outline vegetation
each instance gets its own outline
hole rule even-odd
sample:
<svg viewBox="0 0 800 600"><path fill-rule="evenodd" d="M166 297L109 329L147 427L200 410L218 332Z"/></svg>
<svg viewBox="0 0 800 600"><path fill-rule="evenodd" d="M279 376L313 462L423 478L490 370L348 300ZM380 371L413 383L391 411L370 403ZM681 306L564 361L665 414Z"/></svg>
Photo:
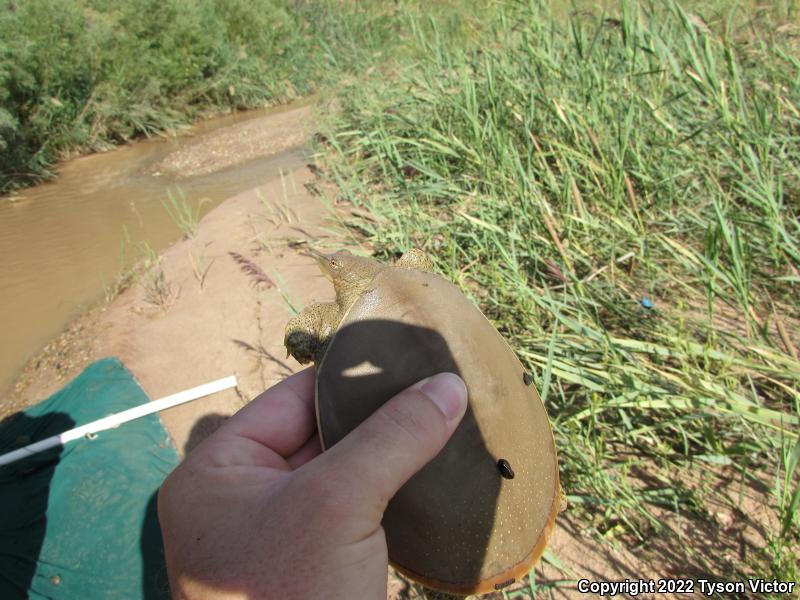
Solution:
<svg viewBox="0 0 800 600"><path fill-rule="evenodd" d="M336 2L320 0L133 0L124 3L111 0L0 0L0 193L48 177L53 162L72 153L99 150L135 137L166 131L209 112L279 103L312 93L320 86L362 68L378 51L391 52L396 8L376 1L368 9L355 7L344 12Z"/></svg>
<svg viewBox="0 0 800 600"><path fill-rule="evenodd" d="M200 220L200 213L202 205L209 200L206 197L198 201L194 206L187 200L183 191L178 188L174 193L167 188L167 201L162 200L162 205L174 223L183 234L184 238L193 238Z"/></svg>
<svg viewBox="0 0 800 600"><path fill-rule="evenodd" d="M711 501L741 511L725 492L767 485L771 491L765 553L736 566L743 573L797 580L800 387L798 286L800 282L800 71L795 30L772 14L715 13L706 2L692 12L674 3L623 3L607 14L587 9L559 19L537 2L510 4L488 26L490 32L469 50L448 44L446 35L417 30L420 60L391 78L371 77L341 92L341 109L328 115L329 129L323 138L327 170L348 199L375 216L349 221L387 257L420 246L436 258L439 270L470 294L532 369L555 426L565 488L575 515L606 539L622 536L631 547L668 533L664 526L681 518L712 520ZM706 555L693 536L677 542L685 559L719 575L719 556ZM727 488L696 485L699 477L733 477Z"/></svg>

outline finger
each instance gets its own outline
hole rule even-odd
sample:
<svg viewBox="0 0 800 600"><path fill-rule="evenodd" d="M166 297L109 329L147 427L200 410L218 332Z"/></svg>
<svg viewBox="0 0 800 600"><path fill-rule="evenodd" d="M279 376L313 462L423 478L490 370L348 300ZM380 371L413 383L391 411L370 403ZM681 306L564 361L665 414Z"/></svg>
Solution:
<svg viewBox="0 0 800 600"><path fill-rule="evenodd" d="M316 427L314 405L315 372L313 368L308 368L293 375L262 393L234 415L218 430L219 434L227 438L231 436L249 439L271 449L282 457L287 457L296 453L307 441Z"/></svg>
<svg viewBox="0 0 800 600"><path fill-rule="evenodd" d="M467 406L467 390L461 378L451 373L442 373L426 379L392 398L343 439L324 453L316 463L332 481L340 482L341 486L357 486L359 490L359 514L365 517L367 527L378 526L388 501L407 480L439 453L465 414Z"/></svg>
<svg viewBox="0 0 800 600"><path fill-rule="evenodd" d="M321 443L317 431L315 430L305 444L294 454L286 459L287 463L292 470L299 468L322 453Z"/></svg>

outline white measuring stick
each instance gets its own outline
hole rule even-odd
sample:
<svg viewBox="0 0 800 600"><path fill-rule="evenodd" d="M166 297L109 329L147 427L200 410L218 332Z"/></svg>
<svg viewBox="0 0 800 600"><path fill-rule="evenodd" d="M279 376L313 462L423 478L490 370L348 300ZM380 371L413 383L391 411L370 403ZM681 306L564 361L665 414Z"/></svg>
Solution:
<svg viewBox="0 0 800 600"><path fill-rule="evenodd" d="M200 398L236 386L238 381L234 375L176 393L154 401L120 412L72 429L65 432L28 445L0 456L0 466L5 465L54 447L62 446L67 443L85 436L116 427L126 422Z"/></svg>

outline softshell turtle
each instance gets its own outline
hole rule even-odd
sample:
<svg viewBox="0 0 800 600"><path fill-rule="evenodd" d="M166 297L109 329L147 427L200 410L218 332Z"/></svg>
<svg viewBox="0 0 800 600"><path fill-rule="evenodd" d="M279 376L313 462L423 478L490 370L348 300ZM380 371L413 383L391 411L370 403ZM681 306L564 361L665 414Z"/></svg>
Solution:
<svg viewBox="0 0 800 600"><path fill-rule="evenodd" d="M328 255L312 252L325 275L333 281L337 300L309 306L287 324L285 339L287 349L300 363L315 362L317 372L316 405L317 422L323 449L334 445L392 396L423 378L444 371L457 373L466 381L470 405L463 420L441 453L406 483L388 505L383 521L391 563L400 571L430 588L457 594L482 593L502 588L525 576L544 550L560 506L559 476L554 440L546 411L530 377L501 335L456 286L431 271L431 262L421 251L411 250L390 266L343 251Z"/></svg>

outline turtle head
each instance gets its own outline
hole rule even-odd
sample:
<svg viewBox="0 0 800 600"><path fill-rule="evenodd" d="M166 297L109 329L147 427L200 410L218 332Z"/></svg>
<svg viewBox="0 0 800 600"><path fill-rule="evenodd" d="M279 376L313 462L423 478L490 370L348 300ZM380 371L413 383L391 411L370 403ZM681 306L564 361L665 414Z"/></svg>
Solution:
<svg viewBox="0 0 800 600"><path fill-rule="evenodd" d="M385 267L379 263L370 259L356 256L348 251L340 251L330 254L325 254L309 248L301 253L314 258L324 275L332 281L336 292L336 302L317 303L307 307L289 321L286 327L284 341L288 355L292 355L302 364L313 361L318 364L322 357L329 339L338 326L343 316L358 298L369 289L373 279Z"/></svg>
<svg viewBox="0 0 800 600"><path fill-rule="evenodd" d="M357 269L359 261L368 260L357 257L347 250L342 250L329 254L322 253L314 250L309 250L308 254L315 259L323 273L334 282L346 276L346 274Z"/></svg>
<svg viewBox="0 0 800 600"><path fill-rule="evenodd" d="M372 259L358 256L346 250L341 250L331 254L326 254L311 250L308 254L315 259L324 275L332 281L336 294L338 303L342 311L346 310L355 300L359 296L367 290L375 276L387 267Z"/></svg>

